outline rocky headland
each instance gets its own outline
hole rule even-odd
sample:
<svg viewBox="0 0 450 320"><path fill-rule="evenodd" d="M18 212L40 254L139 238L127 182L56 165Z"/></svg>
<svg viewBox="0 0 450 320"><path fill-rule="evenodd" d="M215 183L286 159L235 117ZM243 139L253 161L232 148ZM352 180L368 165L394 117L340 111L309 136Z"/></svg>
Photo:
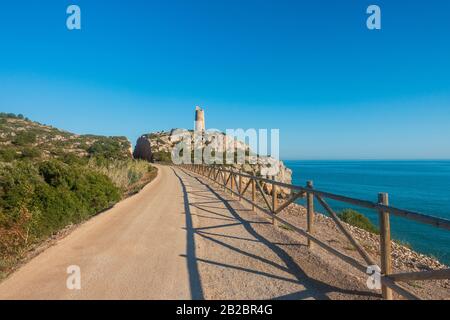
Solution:
<svg viewBox="0 0 450 320"><path fill-rule="evenodd" d="M215 132L203 132L204 146L207 146L219 153L225 154L226 151L232 149L235 153L240 151L247 157L244 163L236 163L225 165L227 169L234 170L249 174L264 175L271 172L276 173L268 177L283 183L290 184L292 181L292 171L284 165L283 161L267 156L260 156L253 152L247 144L241 141L228 137L225 133ZM171 162L171 155L176 146L183 138L183 134L188 134L193 135L194 131L179 133L183 131L176 129L171 130L145 134L138 138L133 154L134 158L155 162ZM269 184L263 184L263 188L266 193L271 194L273 187ZM281 188L279 196L284 197L290 194L290 190ZM247 182L244 177L243 184Z"/></svg>

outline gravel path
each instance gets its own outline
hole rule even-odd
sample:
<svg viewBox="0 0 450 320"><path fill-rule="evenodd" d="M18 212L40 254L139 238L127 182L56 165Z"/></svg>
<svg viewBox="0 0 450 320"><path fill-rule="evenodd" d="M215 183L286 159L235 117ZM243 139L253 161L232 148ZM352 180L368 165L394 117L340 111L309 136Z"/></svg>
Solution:
<svg viewBox="0 0 450 320"><path fill-rule="evenodd" d="M204 178L190 172L176 169L175 172L183 186L185 199L190 203L187 213L192 218L195 228L187 231L195 238L197 256L190 261L197 264L203 290L202 295L207 299L377 299L380 295L365 288L362 282L352 274L351 270L343 272L310 252L301 240L294 240L281 230L273 227L267 219L254 213L227 194L205 182Z"/></svg>
<svg viewBox="0 0 450 320"><path fill-rule="evenodd" d="M186 241L184 210L181 186L170 168L158 166L159 170L157 177L139 193L119 203L111 209L86 222L25 265L0 284L0 299L190 299L189 277L185 261L180 255L186 251ZM67 276L67 266L76 265L81 268L81 290L68 290L66 284Z"/></svg>
<svg viewBox="0 0 450 320"><path fill-rule="evenodd" d="M281 230L273 227L267 220L244 207L237 200L206 184L196 175L181 169L159 166L159 176L138 194L121 202L111 209L88 221L26 264L0 284L0 299L378 299L377 293L369 291L353 274L352 270L337 268L318 256L310 253L302 239L294 239ZM67 268L70 264L81 267L81 290L70 290L66 288Z"/></svg>

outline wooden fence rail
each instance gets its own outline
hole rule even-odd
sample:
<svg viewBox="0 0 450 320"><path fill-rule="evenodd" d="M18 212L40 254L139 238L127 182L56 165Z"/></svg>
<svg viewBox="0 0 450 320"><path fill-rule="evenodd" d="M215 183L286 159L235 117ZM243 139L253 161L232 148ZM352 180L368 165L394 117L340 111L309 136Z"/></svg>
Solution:
<svg viewBox="0 0 450 320"><path fill-rule="evenodd" d="M314 189L312 180L304 187L278 182L274 180L233 170L221 166L192 164L180 166L207 178L222 187L224 191L228 190L232 196L237 196L240 201L245 201L251 205L253 211L258 210L268 215L274 225L283 224L295 232L305 237L309 248L312 249L314 244L334 255L364 273L368 271L368 266L376 266L375 261L357 241L325 200L330 199L377 211L379 218L380 240L381 284L382 295L384 299L393 299L392 290L408 299L421 299L397 283L412 280L429 280L450 279L450 269L402 273L393 274L392 268L390 220L391 214L446 230L450 230L450 220L431 216L420 213L389 206L388 194L382 192L378 196L378 202L372 202L330 193ZM362 258L366 264L337 250L321 240L314 236L314 197L326 211L337 226L339 231L346 237ZM306 231L279 217L278 214L298 199L306 197ZM290 196L284 203L280 204L279 193L280 188L290 189ZM264 189L262 183L271 185L270 200ZM259 204L256 199L257 190L264 201L265 207ZM244 196L251 187L251 199ZM242 181L248 179L247 184Z"/></svg>

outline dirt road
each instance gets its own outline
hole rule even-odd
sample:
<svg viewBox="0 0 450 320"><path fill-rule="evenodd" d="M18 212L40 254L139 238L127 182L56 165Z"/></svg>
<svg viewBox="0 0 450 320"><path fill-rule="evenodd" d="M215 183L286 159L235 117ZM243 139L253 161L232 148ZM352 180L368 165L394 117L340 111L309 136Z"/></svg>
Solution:
<svg viewBox="0 0 450 320"><path fill-rule="evenodd" d="M169 167L159 167L158 177L138 194L127 199L82 225L66 237L33 259L0 284L0 299L274 299L358 299L376 298L375 294L365 289L353 276L334 269L309 252L301 242L294 241L283 232L274 228L266 219L253 213L228 195L211 187L194 174ZM68 290L66 283L68 277L67 268L74 265L81 268L81 290Z"/></svg>

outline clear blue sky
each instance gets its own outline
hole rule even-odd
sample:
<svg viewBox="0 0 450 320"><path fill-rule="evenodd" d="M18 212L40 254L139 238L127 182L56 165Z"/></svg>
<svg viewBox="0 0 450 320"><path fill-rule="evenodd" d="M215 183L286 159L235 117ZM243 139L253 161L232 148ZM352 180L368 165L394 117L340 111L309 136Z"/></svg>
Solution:
<svg viewBox="0 0 450 320"><path fill-rule="evenodd" d="M0 111L22 113L32 119L74 132L127 136L134 142L141 133L178 127L192 128L194 105L206 107L207 128L280 128L281 156L286 159L365 159L450 158L450 2L446 0L397 1L365 0L294 1L240 0L169 0L151 1L17 0L0 3ZM378 4L382 10L382 31L369 31L366 27L366 9L369 4ZM66 9L69 4L79 4L82 11L82 31L66 30Z"/></svg>

